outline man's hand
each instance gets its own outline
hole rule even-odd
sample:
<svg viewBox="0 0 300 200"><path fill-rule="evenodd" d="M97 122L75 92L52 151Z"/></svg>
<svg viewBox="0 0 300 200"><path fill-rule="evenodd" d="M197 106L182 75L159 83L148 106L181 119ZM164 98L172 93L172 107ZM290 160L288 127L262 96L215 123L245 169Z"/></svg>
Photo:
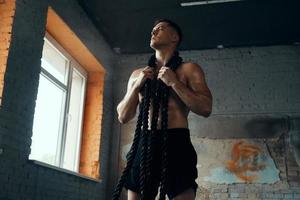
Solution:
<svg viewBox="0 0 300 200"><path fill-rule="evenodd" d="M135 82L134 86L137 88L141 89L141 88L146 80L149 78L149 79L153 79L154 75L154 72L152 67L146 66L139 74Z"/></svg>
<svg viewBox="0 0 300 200"><path fill-rule="evenodd" d="M169 67L164 66L163 65L159 71L158 76L157 78L162 80L167 86L171 86L177 82L178 82L177 76L176 76L175 72L170 69Z"/></svg>

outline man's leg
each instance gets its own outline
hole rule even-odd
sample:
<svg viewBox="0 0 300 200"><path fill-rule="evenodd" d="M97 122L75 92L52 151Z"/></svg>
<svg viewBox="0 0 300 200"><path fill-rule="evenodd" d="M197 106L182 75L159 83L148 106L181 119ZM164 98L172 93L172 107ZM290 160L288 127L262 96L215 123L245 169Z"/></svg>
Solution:
<svg viewBox="0 0 300 200"><path fill-rule="evenodd" d="M189 189L188 189L181 193L175 197L174 198L173 200L195 200L195 193L193 189L191 188Z"/></svg>
<svg viewBox="0 0 300 200"><path fill-rule="evenodd" d="M138 200L138 194L137 193L132 191L128 189L128 200Z"/></svg>

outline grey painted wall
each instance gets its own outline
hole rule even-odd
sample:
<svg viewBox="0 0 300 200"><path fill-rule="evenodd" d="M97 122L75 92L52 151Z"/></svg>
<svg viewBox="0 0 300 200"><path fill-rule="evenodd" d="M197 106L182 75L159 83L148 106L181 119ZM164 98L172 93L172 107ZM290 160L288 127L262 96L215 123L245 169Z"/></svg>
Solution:
<svg viewBox="0 0 300 200"><path fill-rule="evenodd" d="M227 49L198 51L185 51L180 53L184 60L200 64L205 73L207 83L213 95L213 110L210 118L204 118L191 113L188 118L192 141L198 154L198 170L202 176L212 176L210 169L201 169L202 162L208 162L217 163L222 153L228 151L227 146L234 141L245 140L252 145L260 141L270 149L268 153L274 161L279 173L280 180L274 184L221 184L205 182L201 176L197 181L200 186L197 199L299 199L299 192L295 191L300 189L300 168L296 163L294 154L299 154L299 148L295 148L299 143L299 134L300 96L299 92L300 80L300 46L269 46L267 47L251 47ZM116 105L120 102L126 92L127 82L130 75L134 68L146 66L149 54L135 54L133 55L121 55L118 60L115 79ZM133 137L137 116L125 125L116 124L120 127L121 142L120 155L120 169L125 163L124 156L127 152ZM215 149L210 158L203 158L205 147L215 145ZM293 140L295 144L290 143L291 135L295 135Z"/></svg>
<svg viewBox="0 0 300 200"><path fill-rule="evenodd" d="M7 69L5 76L4 88L2 105L0 111L0 147L1 151L0 158L0 199L7 200L15 200L26 199L30 200L55 199L85 199L107 199L106 192L110 186L110 180L111 172L107 166L111 164L109 159L112 154L110 145L113 138L112 129L114 114L113 109L114 105L113 96L112 82L114 62L114 55L109 46L93 25L76 1L69 0L51 1L43 0L39 1L31 0L16 0L16 12L13 25L11 47L8 58ZM101 172L102 178L100 182L93 181L45 167L40 166L27 160L30 151L33 117L38 85L43 43L43 38L45 34L45 30L47 11L48 6L51 6L58 14L66 22L97 59L101 61L106 70L104 90L104 112L102 127L101 150L100 158L101 160Z"/></svg>

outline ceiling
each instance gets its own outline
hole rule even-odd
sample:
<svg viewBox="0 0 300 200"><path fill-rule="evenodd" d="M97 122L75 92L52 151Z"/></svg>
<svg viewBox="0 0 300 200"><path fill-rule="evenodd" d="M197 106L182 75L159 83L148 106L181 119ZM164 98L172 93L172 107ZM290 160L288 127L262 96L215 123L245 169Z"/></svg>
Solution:
<svg viewBox="0 0 300 200"><path fill-rule="evenodd" d="M161 18L167 18L172 20L179 24L183 31L183 41L178 50L198 50L216 48L221 45L225 48L231 47L246 46L276 45L281 44L299 44L300 40L300 0L245 0L236 2L232 2L185 7L181 7L179 3L186 2L191 2L191 0L117 0L78 0L97 28L117 53L144 53L153 52L149 46L150 36L154 20Z"/></svg>

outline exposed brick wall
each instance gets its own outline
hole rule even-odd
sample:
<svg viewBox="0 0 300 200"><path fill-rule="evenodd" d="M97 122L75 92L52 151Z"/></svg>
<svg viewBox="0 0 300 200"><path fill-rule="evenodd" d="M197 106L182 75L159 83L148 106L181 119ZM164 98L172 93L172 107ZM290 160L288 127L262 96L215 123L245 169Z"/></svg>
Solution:
<svg viewBox="0 0 300 200"><path fill-rule="evenodd" d="M80 160L80 172L86 175L91 177L100 178L99 169L100 168L99 153L101 137L101 124L103 112L103 105L102 107L103 101L103 73L89 73L88 78L88 83L86 95L85 109L84 118L85 118L82 138Z"/></svg>
<svg viewBox="0 0 300 200"><path fill-rule="evenodd" d="M300 82L300 46L270 46L268 47L249 47L218 50L188 51L181 52L184 61L196 62L200 64L205 73L207 83L213 94L213 112L209 118L204 118L191 113L188 118L192 141L197 151L201 151L201 144L197 141L204 141L213 139L226 143L226 139L240 139L247 138L248 141L260 139L268 145L270 155L279 171L280 181L273 184L244 183L226 184L219 184L206 182L201 179L196 180L200 186L197 195L197 199L221 200L226 199L234 200L283 199L299 199L300 184L299 167L296 163L292 147L290 143L291 119L296 120L300 113L300 95L298 91ZM135 54L133 55L121 55L118 61L118 73L115 78L117 84L115 89L116 95L116 106L125 95L128 78L135 67L144 67L150 54ZM136 117L126 125L117 124L120 128L121 141L120 148L120 169L125 166L124 156L133 137L136 121ZM222 146L216 147L216 151L223 152ZM261 124L265 128L258 129Z"/></svg>
<svg viewBox="0 0 300 200"><path fill-rule="evenodd" d="M7 1L0 1L0 104L1 106L3 88L4 86L4 74L6 70L6 67L8 54L11 38L11 31L13 22L13 18L15 14L15 0L11 0Z"/></svg>
<svg viewBox="0 0 300 200"><path fill-rule="evenodd" d="M299 199L300 189L300 167L296 163L294 157L290 155L292 155L292 149L288 142L288 133L279 138L267 139L266 142L269 148L271 156L276 164L276 166L280 171L279 175L280 177L280 181L273 184L259 184L255 183L251 184L243 184L239 183L233 184L212 184L205 188L200 188L197 194L198 199L223 200L242 200L258 200L262 199L267 200L280 200L278 199L287 200L295 200ZM205 191L206 196L204 196L200 191Z"/></svg>
<svg viewBox="0 0 300 200"><path fill-rule="evenodd" d="M12 34L5 75L5 86L3 92L3 100L0 115L0 200L51 200L55 199L60 200L72 199L81 200L87 200L106 199L106 191L109 184L111 173L106 166L110 163L111 147L109 146L111 139L112 122L114 117L113 109L112 86L112 77L114 61L114 54L77 2L71 0L53 1L43 0L39 1L33 0L16 0L16 10L13 23ZM45 34L46 20L48 6L51 6L60 15L97 59L99 59L105 68L106 72L104 79L103 98L103 111L105 114L102 119L101 134L97 137L95 142L99 142L101 136L101 151L99 157L101 165L100 174L102 174L100 183L45 167L36 164L28 161L28 157L30 150L32 131L32 125L38 86L44 34Z"/></svg>

